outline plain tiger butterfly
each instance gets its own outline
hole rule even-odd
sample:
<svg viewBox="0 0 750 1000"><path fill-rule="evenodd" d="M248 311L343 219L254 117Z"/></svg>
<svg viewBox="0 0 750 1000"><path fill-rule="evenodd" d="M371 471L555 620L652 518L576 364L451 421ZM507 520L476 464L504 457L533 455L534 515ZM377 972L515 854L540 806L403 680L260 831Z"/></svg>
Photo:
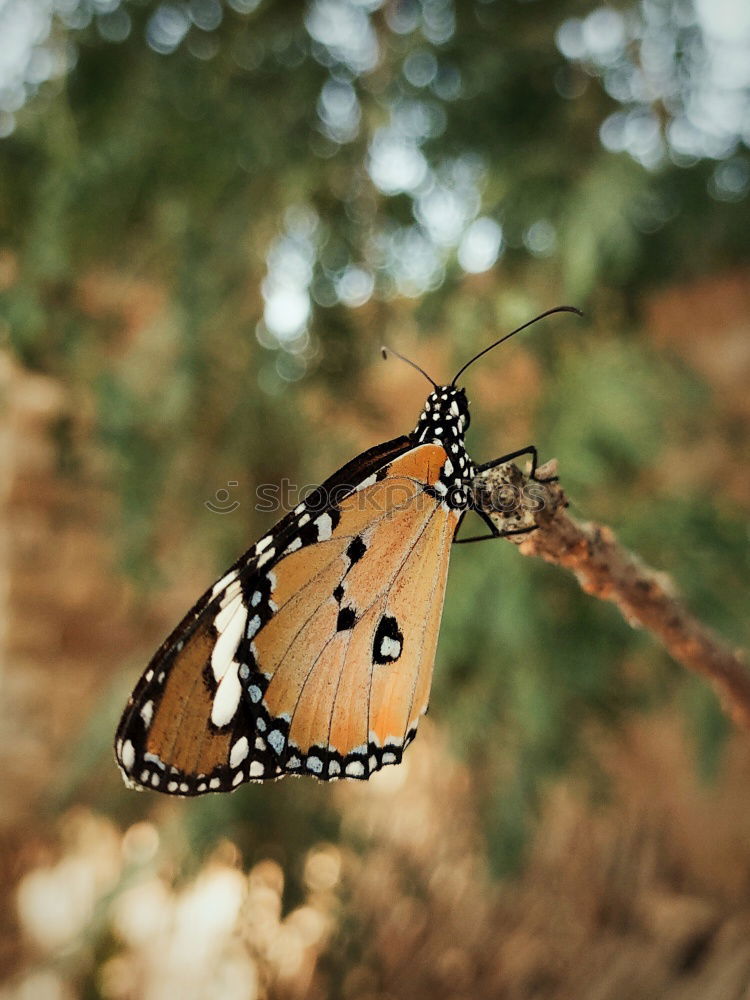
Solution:
<svg viewBox="0 0 750 1000"><path fill-rule="evenodd" d="M532 476L536 466L536 449L526 447L478 468L469 457L463 440L471 418L465 390L456 386L457 379L477 358L547 314L576 309L565 306L550 310L490 345L463 366L449 385L433 385L414 431L364 452L333 475L257 542L203 595L157 651L131 695L116 733L115 755L127 785L182 796L231 791L244 782L307 774L322 780L366 778L386 765L399 763L427 709L451 546L464 516L472 507L472 483L478 472L525 454L532 455ZM504 534L479 510L489 525L493 537Z"/></svg>

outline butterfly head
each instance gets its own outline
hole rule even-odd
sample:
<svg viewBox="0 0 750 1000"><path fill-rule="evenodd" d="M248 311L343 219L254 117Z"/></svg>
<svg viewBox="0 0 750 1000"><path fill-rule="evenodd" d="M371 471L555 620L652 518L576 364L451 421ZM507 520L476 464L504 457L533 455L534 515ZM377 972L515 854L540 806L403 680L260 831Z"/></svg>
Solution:
<svg viewBox="0 0 750 1000"><path fill-rule="evenodd" d="M445 446L454 443L459 443L463 446L464 435L470 423L469 403L464 389L449 385L436 387L428 396L414 432L416 439L421 442L435 442Z"/></svg>

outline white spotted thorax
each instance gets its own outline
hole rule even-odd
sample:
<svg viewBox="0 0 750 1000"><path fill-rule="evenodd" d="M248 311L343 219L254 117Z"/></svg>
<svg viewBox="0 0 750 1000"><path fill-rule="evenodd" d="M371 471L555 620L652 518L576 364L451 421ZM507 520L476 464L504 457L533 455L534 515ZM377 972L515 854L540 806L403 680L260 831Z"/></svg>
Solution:
<svg viewBox="0 0 750 1000"><path fill-rule="evenodd" d="M469 405L464 389L449 385L438 387L428 396L412 436L416 443L434 443L443 447L448 456L439 479L432 488L448 507L463 511L468 505L468 489L475 475L475 468L466 450L464 439L465 433L470 423Z"/></svg>

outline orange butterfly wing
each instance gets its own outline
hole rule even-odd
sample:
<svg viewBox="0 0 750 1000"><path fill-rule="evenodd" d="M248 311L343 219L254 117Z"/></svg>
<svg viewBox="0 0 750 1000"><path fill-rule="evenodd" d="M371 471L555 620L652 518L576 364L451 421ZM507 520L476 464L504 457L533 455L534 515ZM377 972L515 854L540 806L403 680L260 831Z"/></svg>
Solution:
<svg viewBox="0 0 750 1000"><path fill-rule="evenodd" d="M424 489L435 483L447 457L442 446L425 443L390 463L376 480L340 502L335 530L311 552L301 548L274 565L269 597L275 608L272 619L254 638L251 651L255 669L245 682L252 701L257 705L261 727L285 771L312 774L322 779L343 776L364 778L385 764L396 763L415 732L420 715L426 710L445 589L449 554L459 515Z"/></svg>
<svg viewBox="0 0 750 1000"><path fill-rule="evenodd" d="M160 648L135 689L118 728L115 747L117 760L128 784L183 795L230 790L245 781L305 772L321 778L364 777L385 764L398 762L426 708L444 594L450 546L460 516L432 489L446 464L447 452L438 444L413 445L409 438L400 438L371 450L346 466L282 521L206 593Z"/></svg>

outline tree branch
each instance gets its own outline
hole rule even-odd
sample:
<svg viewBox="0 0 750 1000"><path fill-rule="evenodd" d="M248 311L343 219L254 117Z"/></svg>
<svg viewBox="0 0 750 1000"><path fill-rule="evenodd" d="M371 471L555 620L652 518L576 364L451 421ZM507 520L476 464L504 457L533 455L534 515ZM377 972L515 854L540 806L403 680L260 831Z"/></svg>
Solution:
<svg viewBox="0 0 750 1000"><path fill-rule="evenodd" d="M736 724L750 730L750 673L740 651L733 649L687 611L676 595L676 589L667 575L654 571L620 545L614 533L608 527L589 522L578 522L566 512L567 502L563 490L556 482L538 482L556 475L557 462L553 460L537 470L537 480L532 480L511 463L480 473L475 484L475 501L478 509L488 516L499 529L536 528L528 533L507 536L524 555L538 557L571 570L586 593L615 603L629 625L649 630L676 661L709 681L716 691L724 709Z"/></svg>

